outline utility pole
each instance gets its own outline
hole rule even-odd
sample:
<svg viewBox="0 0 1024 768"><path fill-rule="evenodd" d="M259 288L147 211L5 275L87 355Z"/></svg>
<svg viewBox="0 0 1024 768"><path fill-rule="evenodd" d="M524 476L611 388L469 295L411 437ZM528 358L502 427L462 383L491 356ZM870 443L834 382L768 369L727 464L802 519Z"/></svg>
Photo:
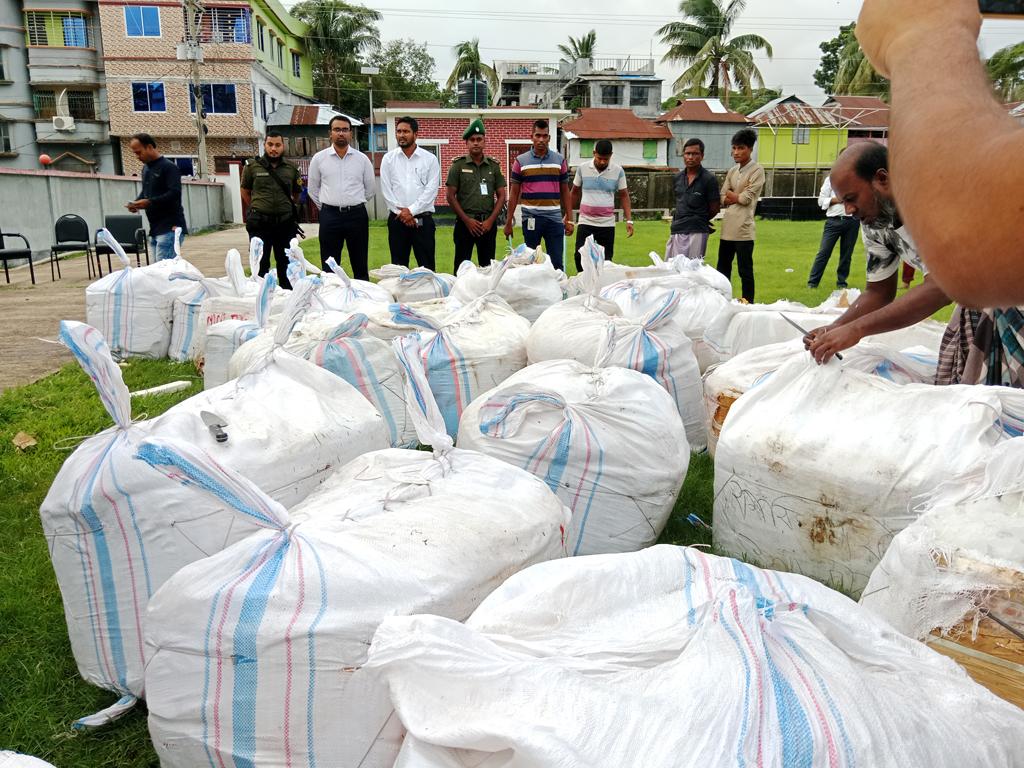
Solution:
<svg viewBox="0 0 1024 768"><path fill-rule="evenodd" d="M186 15L186 41L179 49L177 58L191 61L191 79L190 86L195 104L195 119L197 134L198 176L203 179L207 179L207 161L206 138L207 127L205 122L206 114L205 105L202 93L200 74L200 64L204 61L200 40L202 17L205 11L202 0L182 0Z"/></svg>
<svg viewBox="0 0 1024 768"><path fill-rule="evenodd" d="M379 68L374 66L363 66L360 73L368 76L369 106L369 143L371 164L376 172L375 161L375 137L373 125L373 120L372 75L379 75ZM375 192L373 202L373 210L375 221L377 217L377 196Z"/></svg>

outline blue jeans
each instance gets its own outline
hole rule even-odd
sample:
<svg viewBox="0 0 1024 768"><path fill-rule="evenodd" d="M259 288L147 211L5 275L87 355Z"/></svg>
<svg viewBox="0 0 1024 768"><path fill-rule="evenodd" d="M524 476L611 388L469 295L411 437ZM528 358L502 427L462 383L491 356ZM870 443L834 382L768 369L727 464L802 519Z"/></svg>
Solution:
<svg viewBox="0 0 1024 768"><path fill-rule="evenodd" d="M817 286L822 278L837 241L840 243L840 256L837 271L837 287L846 287L851 265L851 261L859 230L859 220L852 216L835 216L826 218L819 250L815 257L808 279L808 285Z"/></svg>
<svg viewBox="0 0 1024 768"><path fill-rule="evenodd" d="M152 254L152 260L157 261L167 259L171 259L175 257L174 248L174 232L173 231L150 237L150 247ZM186 235L183 233L180 237L179 244L184 242Z"/></svg>
<svg viewBox="0 0 1024 768"><path fill-rule="evenodd" d="M535 248L540 244L543 237L545 250L548 255L555 269L563 269L563 257L565 228L560 218L533 215L529 212L523 211L522 226L524 241L528 247ZM534 227L531 231L530 221L534 221Z"/></svg>

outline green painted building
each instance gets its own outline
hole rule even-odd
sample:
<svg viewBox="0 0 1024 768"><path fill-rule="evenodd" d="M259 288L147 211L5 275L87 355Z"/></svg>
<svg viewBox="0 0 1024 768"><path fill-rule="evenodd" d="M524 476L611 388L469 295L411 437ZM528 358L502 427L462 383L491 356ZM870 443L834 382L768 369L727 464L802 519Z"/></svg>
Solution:
<svg viewBox="0 0 1024 768"><path fill-rule="evenodd" d="M756 155L758 161L764 168L811 169L831 168L840 151L846 147L849 139L848 130L844 123L833 111L818 107L812 107L795 96L777 98L747 116L758 132Z"/></svg>
<svg viewBox="0 0 1024 768"><path fill-rule="evenodd" d="M252 45L256 60L253 67L253 88L254 110L260 131L264 130L267 117L281 104L295 104L313 101L313 81L312 66L305 40L308 25L289 14L278 0L250 0L252 15Z"/></svg>

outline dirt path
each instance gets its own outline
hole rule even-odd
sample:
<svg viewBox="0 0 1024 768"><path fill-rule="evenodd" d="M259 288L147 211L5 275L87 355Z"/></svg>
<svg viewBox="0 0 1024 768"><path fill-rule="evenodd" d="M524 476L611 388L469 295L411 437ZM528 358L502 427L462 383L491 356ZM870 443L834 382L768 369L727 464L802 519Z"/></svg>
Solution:
<svg viewBox="0 0 1024 768"><path fill-rule="evenodd" d="M32 382L55 371L73 358L63 345L43 341L56 339L60 320L67 319L85 321L85 287L89 284L84 257L61 262L62 279L51 282L49 266L45 261L35 265L36 285L31 285L28 266L11 270L11 285L0 282L0 391ZM238 248L243 255L243 262L247 264L248 238L243 227L234 228L187 238L183 246L183 255L206 275L215 277L224 275L224 257L229 248ZM318 226L314 224L303 224L307 236L316 238ZM103 256L103 270L107 271L106 260Z"/></svg>

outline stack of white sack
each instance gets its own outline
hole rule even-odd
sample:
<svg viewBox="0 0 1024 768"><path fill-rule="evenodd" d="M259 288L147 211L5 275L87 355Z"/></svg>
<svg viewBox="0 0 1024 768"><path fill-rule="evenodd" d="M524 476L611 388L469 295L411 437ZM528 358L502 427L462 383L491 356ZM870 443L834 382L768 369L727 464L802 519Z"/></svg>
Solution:
<svg viewBox="0 0 1024 768"><path fill-rule="evenodd" d="M51 764L34 757L6 750L0 750L0 768L54 768Z"/></svg>
<svg viewBox="0 0 1024 768"><path fill-rule="evenodd" d="M436 273L426 267L418 267L412 270L404 266L393 264L388 264L370 271L370 275L378 280L381 287L393 295L396 302L408 304L408 303L443 298L449 295L455 282L455 276L444 273Z"/></svg>
<svg viewBox="0 0 1024 768"><path fill-rule="evenodd" d="M527 365L526 347L531 325L496 294L496 289L508 267L507 262L499 262L491 272L491 290L441 320L436 320L407 305L393 305L392 310L395 323L410 325L422 338L423 361L431 389L442 414L449 435L455 437L463 410L470 402Z"/></svg>
<svg viewBox="0 0 1024 768"><path fill-rule="evenodd" d="M665 261L653 251L648 254L652 264L648 266L634 266L610 261L606 262L600 276L600 288L604 288L617 282L648 279L670 279L682 277L712 287L728 299L733 295L730 281L715 269L701 261L678 257ZM569 297L591 292L589 284L580 273L568 280L565 291ZM596 244L590 245L586 244L580 249L581 261L591 258L590 252L594 247L604 254L604 248Z"/></svg>
<svg viewBox="0 0 1024 768"><path fill-rule="evenodd" d="M713 457L720 432L731 407L738 398L757 383L791 360L810 356L800 339L752 348L710 369L703 376L704 400L708 431L708 448ZM881 376L898 384L914 383L929 384L934 380L937 364L936 351L920 347L899 350L884 341L887 335L866 337L853 348L843 351L842 366Z"/></svg>
<svg viewBox="0 0 1024 768"><path fill-rule="evenodd" d="M319 278L320 286L316 292L315 303L321 310L350 312L359 311L369 311L378 306L391 304L394 300L393 294L383 286L366 281L350 278L333 257L328 259L323 270L307 260L298 244L297 238L293 238L287 251L289 259L289 276L296 267L300 270L299 280L311 273Z"/></svg>
<svg viewBox="0 0 1024 768"><path fill-rule="evenodd" d="M894 535L915 519L911 499L931 490L964 467L987 457L995 445L1015 432L1011 420L1024 413L1024 392L1004 387L902 385L831 362L821 367L808 356L799 356L743 395L732 407L719 438L715 459L714 545L717 551L771 567L803 573L853 594L859 594Z"/></svg>
<svg viewBox="0 0 1024 768"><path fill-rule="evenodd" d="M170 359L182 362L201 359L205 349L205 314L203 310L205 300L220 297L233 298L239 296L239 289L245 290L249 283L245 278L240 255L237 249L229 249L225 259L225 277L209 278L181 272L172 274L171 279L191 280L195 285L190 293L175 298L172 311L172 330L168 355Z"/></svg>
<svg viewBox="0 0 1024 768"><path fill-rule="evenodd" d="M860 603L885 619L904 634L922 640L937 634L968 647L978 643L988 655L1002 657L1016 668L1005 668L1002 675L1020 677L1020 634L1024 629L1021 585L1024 580L1024 438L1014 438L997 447L990 456L939 487L919 505L920 517L896 536L869 580ZM1016 693L1018 701L1024 694L1018 687Z"/></svg>
<svg viewBox="0 0 1024 768"><path fill-rule="evenodd" d="M414 423L406 402L405 373L390 343L370 335L366 330L368 321L366 316L358 312L336 327L306 356L313 362L340 377L360 391L382 416L389 435L391 447L412 448L419 444Z"/></svg>
<svg viewBox="0 0 1024 768"><path fill-rule="evenodd" d="M497 292L514 310L532 323L537 319L544 310L562 300L564 275L560 270L555 270L547 254L540 248L533 250L522 244L512 251L505 259L509 266L507 272L498 285ZM471 261L465 261L460 266L451 295L464 305L485 294L490 288L492 271L497 268L495 262L487 267L478 267Z"/></svg>
<svg viewBox="0 0 1024 768"><path fill-rule="evenodd" d="M531 365L473 402L464 413L458 436L459 445L499 458L536 474L574 511L568 545L571 555L632 551L655 543L672 511L688 469L690 448L673 400L647 376L622 367L593 368L571 360L555 360Z"/></svg>
<svg viewBox="0 0 1024 768"><path fill-rule="evenodd" d="M271 320L277 288L277 279L275 274L271 272L261 279L259 293L255 299L255 313L253 319L232 318L220 321L206 328L202 370L204 375L204 388L208 390L222 385L230 380L229 371L230 360L237 349L264 331L272 333ZM287 291L287 297L291 297L291 291Z"/></svg>
<svg viewBox="0 0 1024 768"><path fill-rule="evenodd" d="M129 257L108 230L102 228L97 234L97 240L110 248L123 265L121 270L109 273L86 287L86 316L88 324L98 329L107 341L112 352L118 359L133 356L161 359L167 357L171 340L174 299L194 292L194 286L187 281L170 279L173 273L182 273L202 278L202 273L180 255L180 230L175 228L175 258L157 261L142 268L133 268Z"/></svg>
<svg viewBox="0 0 1024 768"><path fill-rule="evenodd" d="M537 478L497 460L451 446L421 370L408 372L414 383L408 400L429 412L417 411L419 438L435 452L391 449L368 454L344 466L304 502L287 512L245 481L198 456L189 445L145 444L139 455L176 477L183 476L234 502L239 517L252 517L262 530L226 550L182 569L149 601L146 682L150 733L163 768L191 768L199 764L391 768L405 733L380 682L361 670L378 623L390 616L429 612L462 621L510 575L529 565L564 556L563 532L570 513ZM417 367L418 350L406 348L403 364Z"/></svg>
<svg viewBox="0 0 1024 768"><path fill-rule="evenodd" d="M396 303L384 308L378 308L365 312L368 318L367 333L380 339L387 341L419 331L421 326L407 320L403 315L395 312L400 305ZM447 297L413 302L402 305L413 311L419 316L426 317L437 323L443 323L463 306L453 297Z"/></svg>
<svg viewBox="0 0 1024 768"><path fill-rule="evenodd" d="M549 360L572 359L590 366L630 368L648 375L671 395L677 406L691 451L703 451L707 441L699 366L686 330L690 315L680 309L682 302L681 292L674 289L663 294L647 313L637 318L624 316L618 305L597 295L601 270L608 264L588 237L591 248L584 254L583 271L591 292L570 298L551 307L532 325L527 342L527 356L531 364Z"/></svg>
<svg viewBox="0 0 1024 768"><path fill-rule="evenodd" d="M60 335L93 380L116 426L84 441L64 463L39 510L63 601L73 653L83 679L124 696L115 706L81 722L85 725L98 725L130 708L143 692L142 620L146 605L154 591L183 565L222 549L253 531L222 504L213 504L195 490L168 479L135 458L136 447L146 437L174 438L206 449L218 464L239 471L284 505L298 503L338 467L361 454L388 446L381 417L354 388L314 365L277 349L262 368L232 383L185 400L154 420L131 423L129 394L100 334L85 324L65 322ZM218 442L210 423L220 424L227 441Z"/></svg>
<svg viewBox="0 0 1024 768"><path fill-rule="evenodd" d="M659 546L635 554L569 559L537 565L512 577L461 624L436 616L392 617L380 623L366 666L383 678L408 734L395 768L460 768L467 765L530 768L562 766L671 768L917 766L936 768L1008 768L1019 765L1024 741L1024 713L975 684L952 662L902 635L845 597L801 576L758 569L691 549Z"/></svg>

